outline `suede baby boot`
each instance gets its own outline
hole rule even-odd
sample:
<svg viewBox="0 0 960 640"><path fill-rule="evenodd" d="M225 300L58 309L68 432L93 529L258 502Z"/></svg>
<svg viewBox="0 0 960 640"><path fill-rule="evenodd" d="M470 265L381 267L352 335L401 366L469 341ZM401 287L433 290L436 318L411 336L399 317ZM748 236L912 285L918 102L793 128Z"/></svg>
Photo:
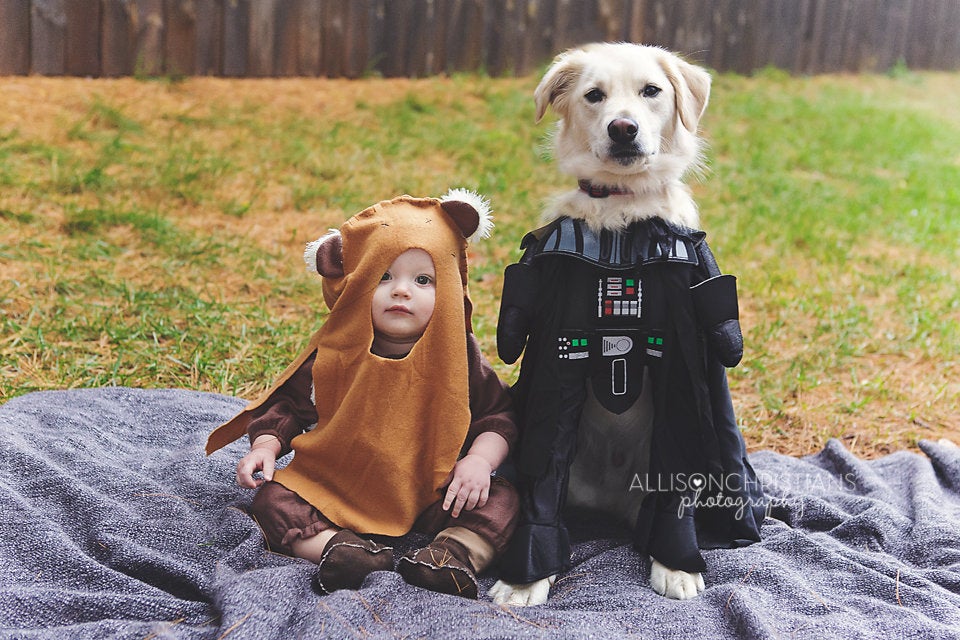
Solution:
<svg viewBox="0 0 960 640"><path fill-rule="evenodd" d="M313 578L313 586L319 593L328 594L340 589L359 589L365 577L375 571L391 571L394 567L394 556L392 548L361 538L351 531L344 529L335 534L328 542Z"/></svg>
<svg viewBox="0 0 960 640"><path fill-rule="evenodd" d="M470 554L465 546L453 538L439 536L426 547L411 551L400 558L397 570L407 583L433 591L473 599L478 598L478 582L470 560Z"/></svg>

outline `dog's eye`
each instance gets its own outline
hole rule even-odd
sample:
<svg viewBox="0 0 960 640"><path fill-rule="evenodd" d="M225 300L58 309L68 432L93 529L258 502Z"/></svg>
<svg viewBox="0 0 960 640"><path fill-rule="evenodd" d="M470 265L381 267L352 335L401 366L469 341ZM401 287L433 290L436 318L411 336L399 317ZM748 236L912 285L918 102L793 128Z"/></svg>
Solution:
<svg viewBox="0 0 960 640"><path fill-rule="evenodd" d="M593 103L599 103L605 98L605 94L599 89L594 88L585 94L585 98L588 102Z"/></svg>
<svg viewBox="0 0 960 640"><path fill-rule="evenodd" d="M657 96L661 93L662 89L654 85L650 84L645 86L641 92L641 96L648 98L653 98Z"/></svg>

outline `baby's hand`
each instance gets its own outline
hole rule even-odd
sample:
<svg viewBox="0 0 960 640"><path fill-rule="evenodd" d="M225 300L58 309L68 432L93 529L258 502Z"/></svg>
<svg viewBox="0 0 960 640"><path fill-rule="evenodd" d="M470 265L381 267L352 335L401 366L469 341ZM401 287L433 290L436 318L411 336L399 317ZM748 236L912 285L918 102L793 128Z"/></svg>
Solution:
<svg viewBox="0 0 960 640"><path fill-rule="evenodd" d="M236 480L240 486L248 488L257 488L265 482L272 480L275 468L276 459L281 449L280 441L274 436L265 435L257 437L250 450L238 463L236 473ZM263 479L254 478L253 474L262 470Z"/></svg>
<svg viewBox="0 0 960 640"><path fill-rule="evenodd" d="M459 516L462 509L471 510L477 507L483 507L487 502L489 495L491 467L489 462L484 458L478 455L468 454L458 461L451 473L452 477L445 495L442 507L445 510L451 509L451 516L455 518Z"/></svg>

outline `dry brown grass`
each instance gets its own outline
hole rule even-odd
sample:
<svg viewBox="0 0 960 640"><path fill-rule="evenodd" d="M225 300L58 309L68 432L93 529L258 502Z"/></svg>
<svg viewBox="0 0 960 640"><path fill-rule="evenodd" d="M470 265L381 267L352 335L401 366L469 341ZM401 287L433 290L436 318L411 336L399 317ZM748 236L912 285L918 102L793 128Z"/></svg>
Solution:
<svg viewBox="0 0 960 640"><path fill-rule="evenodd" d="M243 80L193 79L175 83L116 80L0 78L0 160L9 168L0 187L0 299L7 335L0 336L0 399L37 389L92 385L181 386L246 396L255 395L295 352L316 321L315 282L304 273L298 256L305 241L340 223L360 207L401 190L421 195L440 194L450 186L480 187L493 201L499 227L496 240L473 248L475 328L485 352L495 361L495 326L503 266L514 259L521 234L537 222L539 202L566 183L536 151L545 128L534 126L528 98L536 79L322 80ZM801 241L785 248L773 227L758 233L738 201L766 197L766 193L725 194L725 165L735 168L744 161L735 147L713 140L718 169L695 189L724 268L740 275L742 319L748 346L744 363L730 374L736 407L749 446L800 455L820 450L827 438L841 438L858 456L873 457L915 445L921 438L960 438L960 359L944 327L957 327L960 311L942 301L957 300L956 237L950 250L933 253L879 234L866 234L858 247L870 260L826 263ZM884 77L803 79L791 91L803 96L813 90L848 91L919 114L960 126L952 97L960 93L958 75L934 74L907 81ZM404 147L405 140L430 137L417 127L442 126L445 120L481 129L472 140L497 138L498 152L462 157L456 144ZM136 221L105 224L91 233L68 232L70 221L81 211L151 212L166 223L154 240ZM399 149L382 152L347 139L334 149L317 147L292 157L283 136L303 136L311 145L335 128L369 133L374 142ZM859 197L860 185L834 173L796 166L787 177L800 185L829 188L849 199ZM203 173L192 186L158 174L163 163L174 166L179 153L230 165ZM708 129L737 114L722 111L726 93L764 90L763 80L726 79L718 85ZM863 172L879 180L906 181L903 168L865 167ZM519 156L517 174L505 177L487 155ZM388 111L407 108L407 131L381 120ZM126 145L112 162L101 162L113 135ZM76 183L98 161L105 165L97 184ZM730 238L748 228L753 234L748 250L739 250ZM188 292L192 307L158 294L170 291ZM729 128L745 136L754 125L744 116ZM943 318L920 318L924 305L942 310ZM497 364L499 373L512 382L518 368ZM139 293L174 303L164 310ZM900 279L928 278L907 291ZM942 160L960 168L960 154ZM775 80L771 91L782 91L787 81ZM118 116L135 124L128 134ZM320 185L323 193L297 192ZM925 90L905 92L919 81ZM291 125L313 128L286 133Z"/></svg>

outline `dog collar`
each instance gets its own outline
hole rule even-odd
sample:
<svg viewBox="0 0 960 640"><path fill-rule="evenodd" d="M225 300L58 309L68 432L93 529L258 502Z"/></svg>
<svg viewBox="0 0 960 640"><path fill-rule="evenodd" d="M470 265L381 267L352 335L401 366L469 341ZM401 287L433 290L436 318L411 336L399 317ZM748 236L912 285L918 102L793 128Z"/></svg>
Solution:
<svg viewBox="0 0 960 640"><path fill-rule="evenodd" d="M578 181L579 189L587 194L592 198L605 198L611 195L631 195L634 193L631 190L618 187L611 187L603 185L595 185L585 178Z"/></svg>

